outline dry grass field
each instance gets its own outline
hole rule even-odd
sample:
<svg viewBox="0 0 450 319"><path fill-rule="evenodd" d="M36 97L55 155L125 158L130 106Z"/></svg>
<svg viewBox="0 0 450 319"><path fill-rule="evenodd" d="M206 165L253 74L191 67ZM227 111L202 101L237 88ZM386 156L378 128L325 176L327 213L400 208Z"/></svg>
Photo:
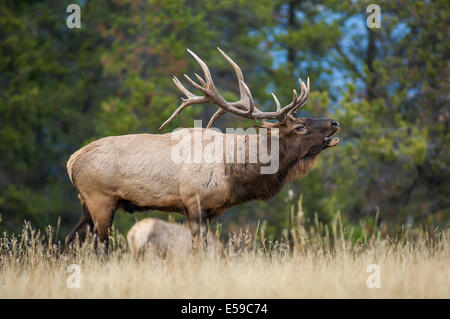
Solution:
<svg viewBox="0 0 450 319"><path fill-rule="evenodd" d="M95 251L92 240L74 254L65 254L60 244L53 243L51 227L45 236L33 231L30 225L25 225L20 237L4 234L0 241L0 298L450 298L450 230L434 230L408 229L396 238L383 236L376 230L361 240L354 241L341 223L338 216L330 226L319 224L308 229L303 226L301 213L296 215L293 229L285 233L287 239L272 243L266 240L262 226L253 234L244 232L231 237L225 245L224 257L198 255L182 259L173 254L163 259L152 253L148 253L141 259L136 258L128 251L123 235L113 234L109 253L105 255ZM369 288L366 282L370 274L366 271L369 264L380 265L381 288ZM69 288L67 284L68 277L72 274L66 270L69 264L78 264L80 271L80 288Z"/></svg>

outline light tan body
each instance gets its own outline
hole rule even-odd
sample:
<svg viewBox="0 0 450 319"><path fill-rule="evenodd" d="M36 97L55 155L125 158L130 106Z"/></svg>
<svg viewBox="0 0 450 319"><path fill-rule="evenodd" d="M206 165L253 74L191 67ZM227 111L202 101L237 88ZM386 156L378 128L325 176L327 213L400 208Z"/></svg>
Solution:
<svg viewBox="0 0 450 319"><path fill-rule="evenodd" d="M195 220L194 231L199 232L198 219L205 220L219 215L226 209L226 203L230 198L231 187L225 171L225 163L175 163L171 154L174 145L184 140L171 138L171 133L167 134L135 134L105 137L90 143L73 154L68 161L67 166L69 177L77 188L84 213L79 223L66 239L67 243L73 240L75 233L88 224L93 225L101 239L106 239L117 208L123 208L129 212L154 209L181 213L187 215L190 222ZM187 129L188 134L193 134L194 130L202 133L204 129ZM194 144L193 137L190 142L183 142ZM204 213L199 211L200 206ZM221 133L214 133L225 136Z"/></svg>
<svg viewBox="0 0 450 319"><path fill-rule="evenodd" d="M184 212L185 208L197 202L197 196L200 196L201 204L204 209L220 209L223 205L230 192L230 185L227 181L224 164L218 163L211 164L203 163L174 163L171 157L171 150L178 141L172 140L169 133L161 135L151 134L135 134L102 138L87 145L72 155L67 164L69 174L74 183L79 180L88 181L90 183L83 183L83 189L78 189L88 205L98 195L125 199L140 207L146 207L165 210ZM83 165L89 162L89 166Z"/></svg>
<svg viewBox="0 0 450 319"><path fill-rule="evenodd" d="M164 256L168 254L173 254L179 256L189 256L192 252L192 238L189 229L184 225L170 223L159 219L147 218L136 223L129 231L127 237L128 245L132 253L137 256L146 252L146 250L150 249ZM207 237L207 241L208 245L207 252L213 254L220 253L222 248L220 241L213 233L208 232Z"/></svg>

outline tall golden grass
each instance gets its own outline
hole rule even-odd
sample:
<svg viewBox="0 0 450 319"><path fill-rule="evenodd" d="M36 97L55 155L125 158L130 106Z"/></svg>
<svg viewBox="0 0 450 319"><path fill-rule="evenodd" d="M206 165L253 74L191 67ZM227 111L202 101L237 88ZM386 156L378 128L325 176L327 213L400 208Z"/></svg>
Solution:
<svg viewBox="0 0 450 319"><path fill-rule="evenodd" d="M377 228L368 233L363 229L363 234L356 240L353 235L354 229L344 226L338 213L330 225L325 225L317 221L312 226L306 227L302 208L291 215L291 228L283 232L283 238L279 241L268 241L264 224L252 233L245 231L232 235L226 243L224 256L220 257L201 254L180 258L175 253L163 259L150 251L142 258L134 258L127 248L124 236L116 232L111 235L111 243L108 254L102 253L102 247L94 247L95 239L91 238L82 247L71 253L65 252L60 242L54 240L54 230L49 226L45 234L35 231L28 222L19 236L4 234L0 240L0 298L450 298L450 230L404 229L397 237L384 236ZM381 288L371 288L367 287L367 267L370 263L380 265ZM71 264L77 264L80 268L80 288L69 288L66 281L71 274L66 268Z"/></svg>

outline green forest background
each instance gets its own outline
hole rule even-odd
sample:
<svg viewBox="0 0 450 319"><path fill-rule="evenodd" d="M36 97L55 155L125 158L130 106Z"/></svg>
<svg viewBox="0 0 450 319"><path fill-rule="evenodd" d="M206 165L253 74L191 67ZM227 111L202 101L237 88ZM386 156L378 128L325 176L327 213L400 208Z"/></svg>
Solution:
<svg viewBox="0 0 450 319"><path fill-rule="evenodd" d="M300 115L312 117L330 117L339 121L341 144L323 152L318 165L307 177L287 185L279 195L267 202L253 202L230 209L217 220L227 231L243 227L255 228L259 220L267 223L269 232L277 234L288 225L291 206L301 197L307 220L329 221L338 211L347 224L362 225L361 221L378 222L391 227L418 225L448 227L450 219L449 120L450 2L446 0L426 1L336 1L163 0L31 1L3 0L0 7L0 231L19 231L25 219L39 228L60 223L62 237L76 224L82 210L66 172L66 163L71 153L92 140L105 136L143 132L158 133L157 129L179 104L180 94L172 83L171 77L201 71L185 49L191 48L210 66L216 85L228 99L237 98L238 92L234 72L215 48L220 47L240 65L257 103L267 110L275 107L270 93L275 91L282 104L290 101L292 88L298 86L297 78L311 77L311 99ZM195 106L184 111L164 132L183 126L192 126L194 118L207 120L217 108L211 106ZM147 216L169 217L167 213L148 212L135 215L116 214L115 226L125 233L136 218ZM366 6L376 2L381 8L381 29L366 28ZM66 8L72 2L81 6L81 29L68 29ZM249 127L252 122L228 114L215 123L217 127Z"/></svg>

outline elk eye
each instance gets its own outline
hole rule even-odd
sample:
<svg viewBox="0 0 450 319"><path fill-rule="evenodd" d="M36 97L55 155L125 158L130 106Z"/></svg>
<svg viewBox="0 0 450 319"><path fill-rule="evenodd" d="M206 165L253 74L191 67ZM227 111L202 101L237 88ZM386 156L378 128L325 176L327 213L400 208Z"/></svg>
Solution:
<svg viewBox="0 0 450 319"><path fill-rule="evenodd" d="M304 133L308 130L303 126L297 126L296 125L295 130L300 133Z"/></svg>

